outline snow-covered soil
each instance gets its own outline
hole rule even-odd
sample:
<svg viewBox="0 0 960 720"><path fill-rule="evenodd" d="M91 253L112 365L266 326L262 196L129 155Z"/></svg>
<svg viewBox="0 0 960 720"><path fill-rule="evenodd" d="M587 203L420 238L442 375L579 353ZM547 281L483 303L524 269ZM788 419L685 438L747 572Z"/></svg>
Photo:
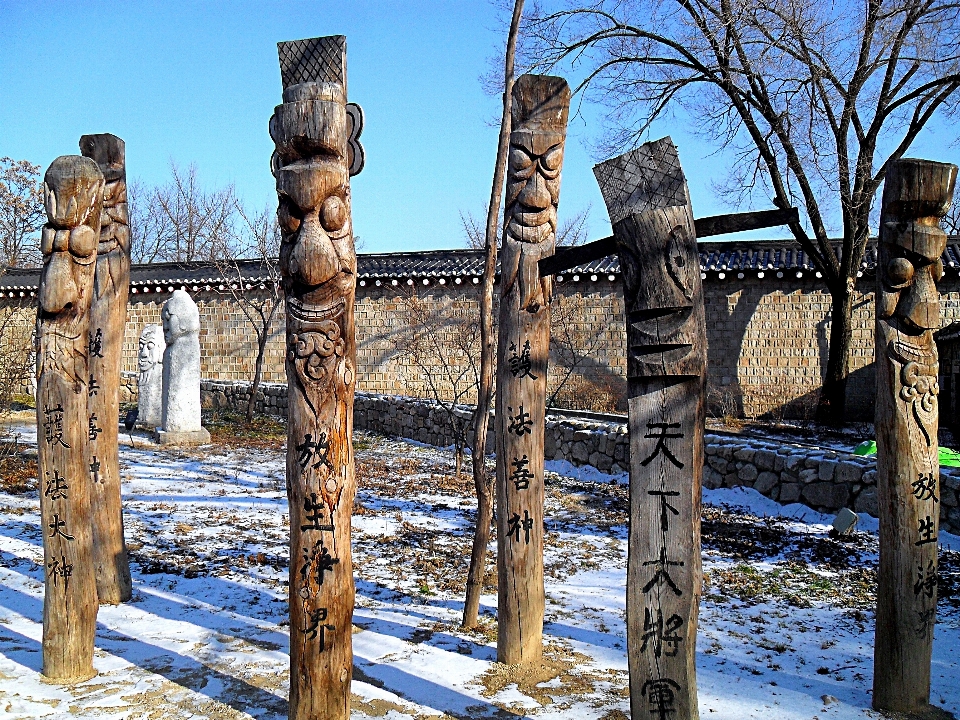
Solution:
<svg viewBox="0 0 960 720"><path fill-rule="evenodd" d="M288 629L286 624L287 528L282 449L244 447L167 452L125 437L121 453L127 535L136 586L133 603L99 611L94 680L68 688L41 681L42 554L37 493L0 495L0 718L259 718L286 719ZM491 556L480 631L458 629L475 507L470 478L454 479L450 452L358 433L358 495L354 526L357 590L353 718L564 718L618 720L629 717L624 620L627 480L560 463L548 463L547 497L545 661L542 667L524 670L496 664L495 573ZM870 706L876 549L876 521L844 543L828 537L827 518L795 505L784 508L749 489L706 491L703 530L705 579L697 657L701 717L713 720L876 718ZM940 614L933 657L933 702L951 712L960 711L960 540L943 535ZM36 441L32 427L20 428L27 445Z"/></svg>

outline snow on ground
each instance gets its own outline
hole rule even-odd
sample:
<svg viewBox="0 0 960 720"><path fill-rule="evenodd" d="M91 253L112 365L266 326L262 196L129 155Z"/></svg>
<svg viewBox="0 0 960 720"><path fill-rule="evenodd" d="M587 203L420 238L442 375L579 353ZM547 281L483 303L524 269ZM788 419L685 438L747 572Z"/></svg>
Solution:
<svg viewBox="0 0 960 720"><path fill-rule="evenodd" d="M41 681L42 554L37 493L0 495L0 718L264 718L286 718L288 643L286 600L287 523L282 449L254 446L169 452L125 436L121 453L126 525L136 590L132 603L99 609L94 679L69 688ZM617 720L629 717L624 619L627 479L559 463L548 463L547 497L545 661L541 668L522 670L495 663L495 567L491 556L482 607L482 629L468 633L458 629L475 507L470 478L453 478L451 453L402 441L357 434L359 492L353 530L357 592L353 718L565 718ZM828 538L829 519L800 506L782 507L749 489L706 491L703 530L705 578L697 656L701 716L718 720L756 718L876 718L870 706L877 523L868 518L849 542ZM941 619L935 635L932 701L952 712L960 711L960 626L957 553L943 553ZM34 429L24 426L22 441L35 444ZM959 539L943 537L956 551Z"/></svg>

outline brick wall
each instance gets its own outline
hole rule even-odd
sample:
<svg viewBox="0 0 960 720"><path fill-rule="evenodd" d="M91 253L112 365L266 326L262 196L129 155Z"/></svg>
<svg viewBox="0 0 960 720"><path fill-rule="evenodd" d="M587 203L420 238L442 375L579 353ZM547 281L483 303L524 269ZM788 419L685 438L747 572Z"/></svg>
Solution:
<svg viewBox="0 0 960 720"><path fill-rule="evenodd" d="M747 277L718 279L714 272L704 282L707 330L710 400L715 412L754 417L762 414L804 416L813 408L824 368L829 330L829 297L807 272L803 278ZM466 367L461 356L439 357L418 365L406 352L412 338L408 300L413 292L437 318L461 319L477 317L477 287L467 278L460 284L430 279L430 284L383 281L366 280L357 290L358 391L430 397L429 380L449 394L453 381ZM585 409L622 409L625 390L625 338L620 280L601 276L594 281L587 277L557 283L553 333L555 341L549 380L550 393L560 388L555 405ZM256 340L252 327L230 297L212 292L193 293L201 311L201 376L215 380L248 380L253 376ZM871 420L873 410L873 292L856 294L848 405L852 419ZM138 337L144 325L160 322L160 309L169 293L131 294L124 352L124 371L135 372ZM263 381L285 383L283 364L283 315L281 311L271 329ZM940 283L943 326L960 319L960 280L952 273ZM33 326L34 309L26 307L14 312L12 324L23 338ZM944 350L944 371L960 372L960 352ZM437 332L449 341L454 331L441 323ZM0 311L10 311L11 299L4 299ZM468 392L461 400L470 403L474 397ZM864 287L872 287L872 278L863 279Z"/></svg>

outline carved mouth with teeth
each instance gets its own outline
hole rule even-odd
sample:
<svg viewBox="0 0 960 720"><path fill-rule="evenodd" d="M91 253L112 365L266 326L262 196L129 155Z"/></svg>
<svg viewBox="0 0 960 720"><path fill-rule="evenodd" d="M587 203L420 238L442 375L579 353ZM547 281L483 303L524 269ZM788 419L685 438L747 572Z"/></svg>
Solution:
<svg viewBox="0 0 960 720"><path fill-rule="evenodd" d="M338 318L343 314L345 307L345 300L341 299L333 304L325 306L313 305L305 302L301 299L292 296L287 299L287 305L289 316L307 326L329 320Z"/></svg>

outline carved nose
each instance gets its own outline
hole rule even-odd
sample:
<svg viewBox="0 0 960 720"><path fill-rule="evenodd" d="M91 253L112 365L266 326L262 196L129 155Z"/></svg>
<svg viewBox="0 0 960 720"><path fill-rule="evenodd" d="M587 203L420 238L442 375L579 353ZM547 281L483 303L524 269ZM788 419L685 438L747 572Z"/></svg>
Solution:
<svg viewBox="0 0 960 720"><path fill-rule="evenodd" d="M539 172L534 172L522 190L518 198L519 203L528 208L533 208L539 210L543 210L549 207L552 203L552 199L545 180Z"/></svg>
<svg viewBox="0 0 960 720"><path fill-rule="evenodd" d="M334 277L340 270L339 258L329 237L320 224L317 212L314 211L303 218L291 260L291 269L294 275L299 277L304 283L310 286L320 285Z"/></svg>
<svg viewBox="0 0 960 720"><path fill-rule="evenodd" d="M940 315L939 296L929 268L923 268L922 272L917 272L915 281L906 292L906 296L901 302L900 312L916 326L923 329L934 329L939 327Z"/></svg>
<svg viewBox="0 0 960 720"><path fill-rule="evenodd" d="M40 305L43 311L53 314L59 313L73 303L79 302L78 290L73 278L73 263L67 252L54 252L45 267L41 284Z"/></svg>

